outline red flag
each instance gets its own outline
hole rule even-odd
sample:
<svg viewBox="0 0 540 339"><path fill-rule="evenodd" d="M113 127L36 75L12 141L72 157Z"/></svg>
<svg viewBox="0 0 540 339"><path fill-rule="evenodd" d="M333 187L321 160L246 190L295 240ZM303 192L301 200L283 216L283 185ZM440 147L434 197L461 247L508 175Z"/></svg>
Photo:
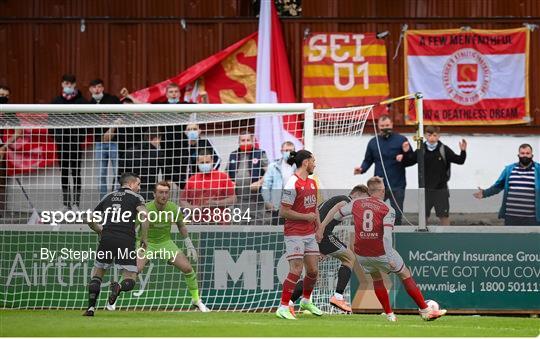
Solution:
<svg viewBox="0 0 540 339"><path fill-rule="evenodd" d="M6 154L7 168L7 176L30 173L38 169L54 165L56 158L56 145L53 139L48 134L47 129L25 129L21 135L9 146ZM10 138L14 134L14 130L7 130L4 134L4 142Z"/></svg>
<svg viewBox="0 0 540 339"><path fill-rule="evenodd" d="M197 63L178 75L151 86L132 93L133 98L145 102L158 102L165 101L165 89L168 84L175 83L184 91L185 101L215 103L255 103L255 79L257 44L257 33L255 32L223 50Z"/></svg>

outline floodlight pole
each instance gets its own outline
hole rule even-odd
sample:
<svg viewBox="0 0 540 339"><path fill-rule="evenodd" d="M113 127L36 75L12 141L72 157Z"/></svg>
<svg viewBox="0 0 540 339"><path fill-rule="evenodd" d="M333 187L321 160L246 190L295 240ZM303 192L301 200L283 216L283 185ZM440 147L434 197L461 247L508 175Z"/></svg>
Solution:
<svg viewBox="0 0 540 339"><path fill-rule="evenodd" d="M425 154L424 135L423 108L423 97L422 93L418 92L415 95L415 105L417 120L417 132L415 138L414 138L417 143L417 155L418 177L418 218L419 218L417 231L428 231L426 223L425 199L425 178L424 155Z"/></svg>

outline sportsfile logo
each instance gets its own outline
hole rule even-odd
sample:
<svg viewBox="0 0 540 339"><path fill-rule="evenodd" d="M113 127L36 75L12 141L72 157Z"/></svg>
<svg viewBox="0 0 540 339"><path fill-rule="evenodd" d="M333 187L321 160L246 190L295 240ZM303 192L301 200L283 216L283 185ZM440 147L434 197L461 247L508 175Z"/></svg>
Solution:
<svg viewBox="0 0 540 339"><path fill-rule="evenodd" d="M131 211L123 211L119 208L114 208L108 207L104 212L87 210L85 211L44 211L40 213L41 221L43 223L55 226L59 224L86 223L90 223L91 222L99 224L116 223L128 223L138 221L143 221L147 220L152 223L177 222L181 217L183 213L174 213L171 211L159 211L139 212L134 216Z"/></svg>

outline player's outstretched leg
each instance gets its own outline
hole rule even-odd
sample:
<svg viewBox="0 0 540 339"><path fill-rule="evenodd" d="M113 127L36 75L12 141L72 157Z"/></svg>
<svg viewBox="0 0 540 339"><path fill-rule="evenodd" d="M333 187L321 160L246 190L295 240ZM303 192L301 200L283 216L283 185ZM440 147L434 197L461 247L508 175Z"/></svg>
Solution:
<svg viewBox="0 0 540 339"><path fill-rule="evenodd" d="M344 248L333 256L339 259L343 263L338 270L338 278L334 295L330 299L330 304L335 307L347 313L352 313L352 309L350 305L346 302L343 296L346 287L349 282L352 273L352 269L355 259L355 255L351 250Z"/></svg>
<svg viewBox="0 0 540 339"><path fill-rule="evenodd" d="M443 316L448 312L444 309L436 310L432 309L426 304L423 296L420 290L413 279L408 268L404 266L402 270L398 273L406 290L409 295L415 302L419 308L420 315L423 320L430 321L435 320Z"/></svg>
<svg viewBox="0 0 540 339"><path fill-rule="evenodd" d="M200 311L205 313L210 311L203 302L200 296L199 291L197 275L186 256L182 252L178 251L177 247L173 244L168 250L172 252L176 251L177 254L171 264L179 269L182 273L186 282L187 287L190 294L192 298L192 304L200 310Z"/></svg>
<svg viewBox="0 0 540 339"><path fill-rule="evenodd" d="M304 277L303 292L303 297L300 303L300 309L308 311L314 315L318 316L322 316L323 312L317 307L314 304L311 300L311 295L317 281L318 273L318 254L316 255L307 255L304 257L304 261L306 269L306 276Z"/></svg>
<svg viewBox="0 0 540 339"><path fill-rule="evenodd" d="M97 276L93 276L88 286L89 298L88 307L83 316L94 316L95 309L98 297L99 297L101 287L102 279L101 277Z"/></svg>
<svg viewBox="0 0 540 339"><path fill-rule="evenodd" d="M124 270L122 283L111 282L110 289L110 293L108 299L108 305L115 305L117 299L121 292L127 292L133 290L135 286L135 280L137 276L137 272L135 272ZM135 268L136 271L136 265Z"/></svg>

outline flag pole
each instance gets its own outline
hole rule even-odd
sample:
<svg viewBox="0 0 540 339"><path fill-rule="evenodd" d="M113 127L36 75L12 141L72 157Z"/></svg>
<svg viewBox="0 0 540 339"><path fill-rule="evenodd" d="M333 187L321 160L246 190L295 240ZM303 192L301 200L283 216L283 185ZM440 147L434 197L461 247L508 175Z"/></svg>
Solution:
<svg viewBox="0 0 540 339"><path fill-rule="evenodd" d="M419 92L414 94L414 98L417 120L417 132L415 138L414 138L417 143L417 155L418 177L418 217L419 218L417 231L428 231L426 223L425 198L425 178L424 155L425 152L424 147L424 133L423 110L423 94Z"/></svg>

